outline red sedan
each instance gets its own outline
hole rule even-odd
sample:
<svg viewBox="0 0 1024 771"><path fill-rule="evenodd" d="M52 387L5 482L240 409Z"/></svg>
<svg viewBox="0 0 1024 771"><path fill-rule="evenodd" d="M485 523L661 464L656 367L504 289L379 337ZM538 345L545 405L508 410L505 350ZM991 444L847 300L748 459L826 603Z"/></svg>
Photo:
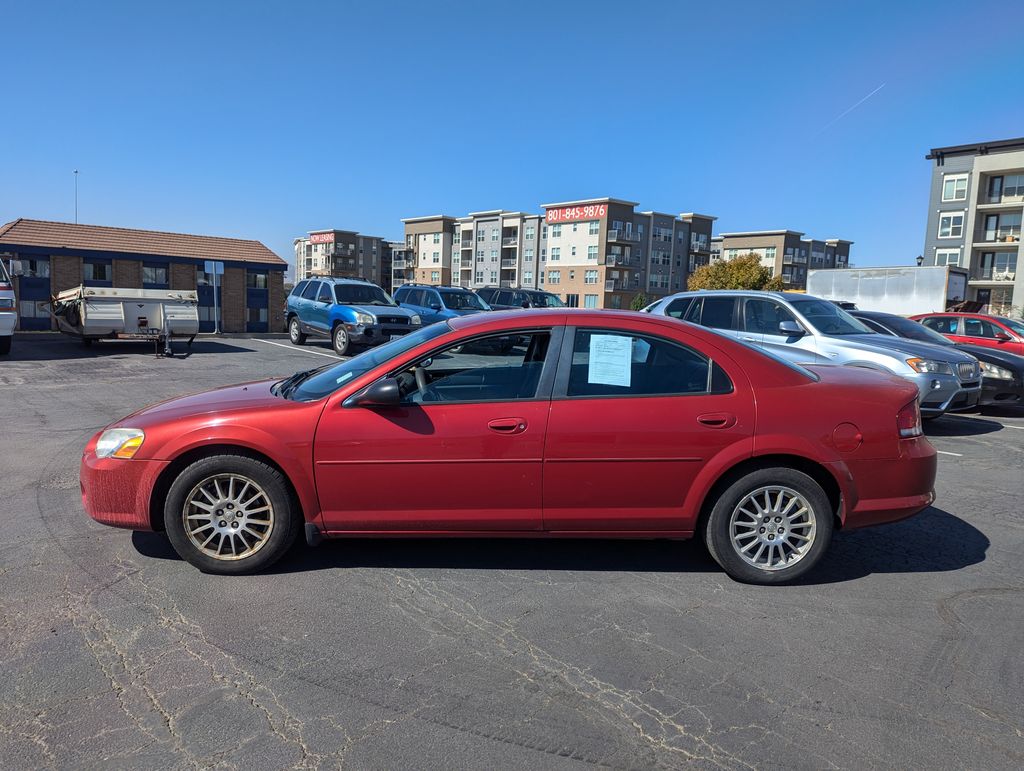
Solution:
<svg viewBox="0 0 1024 771"><path fill-rule="evenodd" d="M930 313L909 317L944 335L956 343L978 345L1024 356L1024 321L998 316L974 313Z"/></svg>
<svg viewBox="0 0 1024 771"><path fill-rule="evenodd" d="M125 417L91 439L81 461L81 485L85 510L100 523L140 530L165 530L180 555L205 572L238 573L263 569L282 556L303 528L310 544L324 537L402 536L702 538L718 563L737 580L774 584L801 576L823 557L834 528L873 525L911 516L933 502L936 453L922 433L915 387L900 378L849 367L793 365L705 328L639 313L561 309L483 314L432 325L351 359L277 381L253 382L171 400Z"/></svg>

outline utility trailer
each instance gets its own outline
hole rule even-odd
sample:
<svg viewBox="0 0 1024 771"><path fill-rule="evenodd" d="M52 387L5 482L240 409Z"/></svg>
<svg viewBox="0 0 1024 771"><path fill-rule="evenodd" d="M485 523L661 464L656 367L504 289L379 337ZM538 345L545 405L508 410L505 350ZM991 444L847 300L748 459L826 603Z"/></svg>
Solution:
<svg viewBox="0 0 1024 771"><path fill-rule="evenodd" d="M80 338L88 346L95 340L112 339L132 339L153 341L158 350L162 345L164 355L171 355L171 339L176 338L187 338L190 346L199 330L197 291L97 287L79 286L59 293L50 299L50 313L57 320L59 331Z"/></svg>
<svg viewBox="0 0 1024 771"><path fill-rule="evenodd" d="M830 301L854 303L859 310L886 312L906 316L932 312L941 312L958 307L965 302L968 280L968 270L953 266L915 266L911 267L886 267L812 270L808 272L807 293Z"/></svg>

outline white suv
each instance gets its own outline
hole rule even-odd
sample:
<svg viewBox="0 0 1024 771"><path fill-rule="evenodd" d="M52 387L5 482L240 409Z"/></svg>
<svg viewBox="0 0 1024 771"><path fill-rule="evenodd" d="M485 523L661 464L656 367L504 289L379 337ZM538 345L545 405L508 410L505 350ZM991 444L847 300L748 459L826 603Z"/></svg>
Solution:
<svg viewBox="0 0 1024 771"><path fill-rule="evenodd" d="M17 310L12 281L4 261L0 258L0 356L10 353L14 329L17 319Z"/></svg>

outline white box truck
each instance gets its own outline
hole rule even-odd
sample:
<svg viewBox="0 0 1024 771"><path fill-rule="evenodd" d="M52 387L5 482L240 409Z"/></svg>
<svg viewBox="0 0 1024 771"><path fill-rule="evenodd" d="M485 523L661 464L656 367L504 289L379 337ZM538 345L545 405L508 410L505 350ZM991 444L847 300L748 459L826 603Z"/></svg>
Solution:
<svg viewBox="0 0 1024 771"><path fill-rule="evenodd" d="M906 316L931 312L942 312L963 302L966 297L968 274L966 269L950 266L914 266L910 267L886 267L812 270L808 272L807 294L838 302L853 302L859 310L879 311Z"/></svg>

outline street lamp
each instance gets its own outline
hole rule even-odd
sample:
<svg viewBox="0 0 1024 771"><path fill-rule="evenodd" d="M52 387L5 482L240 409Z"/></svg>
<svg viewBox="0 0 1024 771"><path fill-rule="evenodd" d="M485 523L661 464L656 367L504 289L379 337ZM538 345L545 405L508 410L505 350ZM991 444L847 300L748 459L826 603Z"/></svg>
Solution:
<svg viewBox="0 0 1024 771"><path fill-rule="evenodd" d="M918 267L922 266L924 261L923 255L918 255L916 259L916 263Z"/></svg>

